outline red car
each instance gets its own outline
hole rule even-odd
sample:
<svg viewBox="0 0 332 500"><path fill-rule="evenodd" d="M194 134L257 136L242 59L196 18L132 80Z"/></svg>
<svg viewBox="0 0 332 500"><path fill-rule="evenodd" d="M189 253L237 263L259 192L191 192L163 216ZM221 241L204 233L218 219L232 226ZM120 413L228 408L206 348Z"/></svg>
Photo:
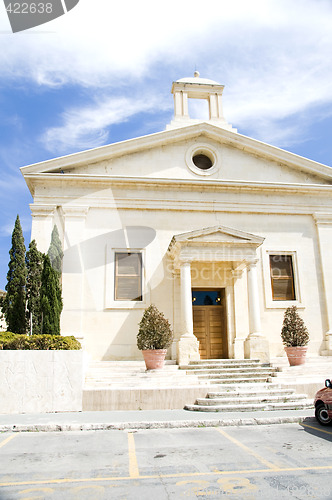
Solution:
<svg viewBox="0 0 332 500"><path fill-rule="evenodd" d="M329 425L332 421L332 384L329 378L325 382L325 388L321 389L316 393L314 401L315 411L315 416L318 422L322 425Z"/></svg>

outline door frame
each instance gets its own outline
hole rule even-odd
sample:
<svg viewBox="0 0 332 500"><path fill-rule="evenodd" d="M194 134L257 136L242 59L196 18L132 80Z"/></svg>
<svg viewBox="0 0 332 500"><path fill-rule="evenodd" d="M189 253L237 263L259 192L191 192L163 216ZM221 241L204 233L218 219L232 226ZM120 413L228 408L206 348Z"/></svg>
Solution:
<svg viewBox="0 0 332 500"><path fill-rule="evenodd" d="M223 359L229 359L228 333L227 324L228 326L227 315L227 300L226 287L207 286L203 287L202 286L198 287L192 287L192 292L197 291L209 290L214 291L220 291L221 301L221 305L215 307L219 307L222 319L222 330L221 334L222 338L223 354ZM212 307L208 305L204 306L196 306L192 305L192 311L196 307ZM193 316L193 311L192 314Z"/></svg>

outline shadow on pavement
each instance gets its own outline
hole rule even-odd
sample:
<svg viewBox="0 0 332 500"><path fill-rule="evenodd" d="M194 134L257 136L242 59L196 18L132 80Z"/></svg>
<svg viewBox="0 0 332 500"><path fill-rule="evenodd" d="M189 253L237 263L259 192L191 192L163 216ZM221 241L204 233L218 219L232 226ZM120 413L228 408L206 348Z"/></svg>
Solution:
<svg viewBox="0 0 332 500"><path fill-rule="evenodd" d="M303 429L306 432L315 436L326 440L332 442L332 425L324 426L320 425L315 419L311 417L307 417L299 424Z"/></svg>

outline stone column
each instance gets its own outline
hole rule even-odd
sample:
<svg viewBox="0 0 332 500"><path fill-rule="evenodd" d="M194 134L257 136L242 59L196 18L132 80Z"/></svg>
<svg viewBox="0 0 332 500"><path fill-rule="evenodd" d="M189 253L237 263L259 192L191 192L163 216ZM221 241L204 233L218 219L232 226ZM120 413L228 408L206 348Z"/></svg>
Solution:
<svg viewBox="0 0 332 500"><path fill-rule="evenodd" d="M322 351L322 355L332 355L332 270L331 259L332 237L332 214L328 213L317 213L314 215L317 228L318 236L319 254L320 252L321 267L323 286L323 291L325 299L325 346L325 350Z"/></svg>
<svg viewBox="0 0 332 500"><path fill-rule="evenodd" d="M209 96L209 118L212 120L216 119L220 120L224 120L222 104L222 95L217 93L213 94L211 93Z"/></svg>
<svg viewBox="0 0 332 500"><path fill-rule="evenodd" d="M199 343L193 332L192 303L191 278L191 266L190 262L183 262L180 267L181 306L182 326L182 333L177 346L177 360L179 365L188 364L189 361L194 360L200 360L199 349Z"/></svg>
<svg viewBox="0 0 332 500"><path fill-rule="evenodd" d="M176 91L174 94L174 115L175 119L187 119L189 118L188 107L188 96L187 92L180 91Z"/></svg>
<svg viewBox="0 0 332 500"><path fill-rule="evenodd" d="M254 359L258 359L262 362L269 362L269 347L267 339L262 335L261 330L259 295L257 273L257 260L253 260L248 263L247 271L248 289L249 322L249 335L245 342L244 352L246 358Z"/></svg>
<svg viewBox="0 0 332 500"><path fill-rule="evenodd" d="M191 264L188 262L186 262L181 265L180 271L181 289L181 298L182 320L182 336L189 338L193 336L193 328L192 305L192 301L191 278Z"/></svg>

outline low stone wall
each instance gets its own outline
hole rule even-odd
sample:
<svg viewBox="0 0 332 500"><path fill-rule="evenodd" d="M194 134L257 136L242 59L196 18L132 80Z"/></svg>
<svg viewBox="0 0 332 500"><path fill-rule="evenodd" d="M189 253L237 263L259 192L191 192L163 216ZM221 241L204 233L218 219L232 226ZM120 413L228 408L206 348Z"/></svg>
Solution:
<svg viewBox="0 0 332 500"><path fill-rule="evenodd" d="M25 413L34 413L64 411L82 411L83 365L83 351L21 350L2 350L0 354L0 414Z"/></svg>

